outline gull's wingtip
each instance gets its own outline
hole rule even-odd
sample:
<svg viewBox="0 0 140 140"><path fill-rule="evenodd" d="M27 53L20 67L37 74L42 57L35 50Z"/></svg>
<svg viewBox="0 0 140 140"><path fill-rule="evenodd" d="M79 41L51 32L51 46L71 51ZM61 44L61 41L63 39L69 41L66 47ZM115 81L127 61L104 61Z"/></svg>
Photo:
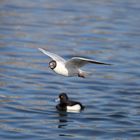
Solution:
<svg viewBox="0 0 140 140"><path fill-rule="evenodd" d="M46 50L45 50L42 48L38 48L38 50L45 54L46 54Z"/></svg>
<svg viewBox="0 0 140 140"><path fill-rule="evenodd" d="M39 48L38 49L38 50L43 51L45 49Z"/></svg>
<svg viewBox="0 0 140 140"><path fill-rule="evenodd" d="M108 63L106 64L108 65L112 65L114 64Z"/></svg>
<svg viewBox="0 0 140 140"><path fill-rule="evenodd" d="M44 49L42 48L38 48L38 50L45 54L46 55L47 55L52 58L52 55Z"/></svg>
<svg viewBox="0 0 140 140"><path fill-rule="evenodd" d="M102 63L105 65L111 65L113 64L107 63Z"/></svg>

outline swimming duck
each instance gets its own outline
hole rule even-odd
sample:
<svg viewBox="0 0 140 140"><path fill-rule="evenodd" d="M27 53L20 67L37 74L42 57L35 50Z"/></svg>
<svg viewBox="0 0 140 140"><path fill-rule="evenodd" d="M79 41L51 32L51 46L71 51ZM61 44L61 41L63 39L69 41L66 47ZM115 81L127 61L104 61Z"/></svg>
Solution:
<svg viewBox="0 0 140 140"><path fill-rule="evenodd" d="M69 98L66 93L61 93L59 96L58 100L61 102L56 106L57 110L61 111L72 112L79 112L84 109L84 107L80 102L69 100Z"/></svg>

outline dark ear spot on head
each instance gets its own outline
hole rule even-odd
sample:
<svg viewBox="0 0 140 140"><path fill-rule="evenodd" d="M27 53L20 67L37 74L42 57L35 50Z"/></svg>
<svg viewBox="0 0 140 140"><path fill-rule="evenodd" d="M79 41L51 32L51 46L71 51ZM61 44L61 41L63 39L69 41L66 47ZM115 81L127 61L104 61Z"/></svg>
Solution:
<svg viewBox="0 0 140 140"><path fill-rule="evenodd" d="M55 68L57 64L56 61L53 60L49 62L49 66L52 70L53 69Z"/></svg>

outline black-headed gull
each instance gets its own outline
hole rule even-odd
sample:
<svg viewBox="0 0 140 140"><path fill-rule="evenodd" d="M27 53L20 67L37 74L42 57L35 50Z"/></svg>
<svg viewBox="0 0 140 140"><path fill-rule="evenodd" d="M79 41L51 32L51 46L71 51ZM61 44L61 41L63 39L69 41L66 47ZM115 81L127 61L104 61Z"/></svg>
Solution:
<svg viewBox="0 0 140 140"><path fill-rule="evenodd" d="M53 60L49 62L49 67L58 74L65 76L70 76L70 77L74 76L78 76L84 78L88 75L92 73L90 72L84 71L79 68L89 63L98 64L107 65L111 65L106 63L95 61L95 60L79 57L73 57L67 61L61 57L53 53L47 51L41 48L37 48L46 55L50 57Z"/></svg>

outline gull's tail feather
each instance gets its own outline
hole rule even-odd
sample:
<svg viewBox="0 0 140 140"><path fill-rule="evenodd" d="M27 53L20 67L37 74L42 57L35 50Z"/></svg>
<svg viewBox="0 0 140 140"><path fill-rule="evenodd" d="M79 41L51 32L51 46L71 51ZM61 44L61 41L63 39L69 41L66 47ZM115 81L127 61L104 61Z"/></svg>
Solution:
<svg viewBox="0 0 140 140"><path fill-rule="evenodd" d="M91 76L93 73L94 72L89 72L81 70L79 70L79 72L78 76L84 78Z"/></svg>

